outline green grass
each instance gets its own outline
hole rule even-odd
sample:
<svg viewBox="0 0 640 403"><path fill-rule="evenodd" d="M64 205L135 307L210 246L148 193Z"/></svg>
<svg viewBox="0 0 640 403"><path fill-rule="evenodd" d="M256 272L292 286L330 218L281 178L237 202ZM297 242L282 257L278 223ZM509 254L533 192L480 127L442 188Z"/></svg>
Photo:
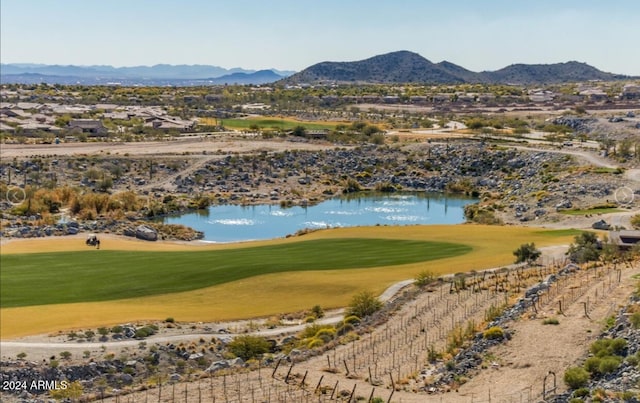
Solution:
<svg viewBox="0 0 640 403"><path fill-rule="evenodd" d="M287 243L275 245L211 251L166 252L116 251L101 250L95 251L18 254L3 255L0 276L0 303L2 308L77 302L104 301L188 291L271 273L318 270L337 270L391 266L427 261L461 255L471 251L472 247L463 244L442 242L384 239L348 238L336 238Z"/></svg>
<svg viewBox="0 0 640 403"><path fill-rule="evenodd" d="M249 129L251 126L256 125L262 129L267 129L276 128L286 130L290 130L298 126L304 126L307 130L334 129L336 125L335 123L301 122L289 119L265 118L263 119L225 119L221 120L221 124L228 128L237 129Z"/></svg>

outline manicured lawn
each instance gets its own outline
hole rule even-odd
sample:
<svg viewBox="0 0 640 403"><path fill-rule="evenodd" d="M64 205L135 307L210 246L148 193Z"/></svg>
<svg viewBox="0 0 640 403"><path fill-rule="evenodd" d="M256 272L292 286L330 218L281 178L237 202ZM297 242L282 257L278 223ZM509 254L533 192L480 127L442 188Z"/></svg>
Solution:
<svg viewBox="0 0 640 403"><path fill-rule="evenodd" d="M317 231L300 238L281 239L240 244L187 244L144 242L124 238L105 239L101 250L87 249L82 237L76 239L56 238L21 240L5 244L0 251L0 291L2 306L0 310L0 335L3 339L41 333L158 320L173 317L178 321L209 322L263 317L304 310L318 304L327 309L345 307L355 293L365 290L378 294L395 282L412 278L422 271L430 271L437 275L498 267L514 262L513 250L525 243L535 242L536 247L570 244L581 231L465 224L461 225L436 225L353 227ZM33 305L45 299L51 301L53 297L64 301L89 299L95 302L86 302ZM35 253L34 261L26 255L38 251L49 253ZM74 281L88 288L79 290ZM152 284L156 289L144 290Z"/></svg>
<svg viewBox="0 0 640 403"><path fill-rule="evenodd" d="M248 129L252 126L257 126L263 129L271 129L276 128L286 130L290 130L298 126L303 126L308 130L333 129L340 123L299 121L289 118L250 118L246 119L219 119L218 123L219 123L230 129ZM211 119L204 119L200 121L205 124L214 125L216 120Z"/></svg>
<svg viewBox="0 0 640 403"><path fill-rule="evenodd" d="M0 301L3 308L24 306L113 300L173 293L199 289L266 274L301 271L339 270L392 266L428 261L462 255L473 250L470 246L458 243L411 240L352 238L345 239L335 238L224 250L180 252L158 252L101 250L3 255L0 276Z"/></svg>

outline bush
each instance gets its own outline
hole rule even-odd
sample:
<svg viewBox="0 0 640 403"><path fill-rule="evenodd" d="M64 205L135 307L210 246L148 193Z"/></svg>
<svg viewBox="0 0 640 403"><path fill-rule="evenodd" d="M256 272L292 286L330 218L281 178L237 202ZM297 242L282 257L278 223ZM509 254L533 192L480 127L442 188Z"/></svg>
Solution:
<svg viewBox="0 0 640 403"><path fill-rule="evenodd" d="M251 335L244 335L234 338L228 345L228 350L237 357L239 357L246 361L253 358L257 358L263 354L269 352L270 346L269 342L265 338Z"/></svg>
<svg viewBox="0 0 640 403"><path fill-rule="evenodd" d="M504 332L502 328L496 326L488 329L483 333L483 337L486 339L491 340L498 340L503 338L504 336Z"/></svg>
<svg viewBox="0 0 640 403"><path fill-rule="evenodd" d="M599 368L601 363L601 358L599 357L589 357L585 362L583 366L585 370L592 374L595 374L599 372Z"/></svg>
<svg viewBox="0 0 640 403"><path fill-rule="evenodd" d="M635 329L640 329L640 312L636 312L632 314L630 318L630 321L632 325Z"/></svg>
<svg viewBox="0 0 640 403"><path fill-rule="evenodd" d="M414 284L419 287L423 287L428 285L432 283L436 280L436 277L433 272L427 271L423 271L419 273L418 274Z"/></svg>
<svg viewBox="0 0 640 403"><path fill-rule="evenodd" d="M587 388L580 388L576 390L575 390L573 394L573 396L578 397L585 397L589 396L590 392L591 391Z"/></svg>
<svg viewBox="0 0 640 403"><path fill-rule="evenodd" d="M580 367L571 367L565 371L564 378L563 378L566 385L572 389L577 389L585 387L587 385L589 378L589 374L584 368Z"/></svg>
<svg viewBox="0 0 640 403"><path fill-rule="evenodd" d="M137 329L136 329L134 337L137 338L144 338L152 335L156 333L156 330L151 326L144 326L144 327Z"/></svg>
<svg viewBox="0 0 640 403"><path fill-rule="evenodd" d="M528 244L523 244L517 249L512 253L516 258L515 263L519 263L526 262L530 264L538 259L541 255L541 251L536 248L534 243L526 243Z"/></svg>
<svg viewBox="0 0 640 403"><path fill-rule="evenodd" d="M608 356L601 359L600 366L599 364L598 370L600 374L607 374L615 372L619 367L622 361L621 357L615 356Z"/></svg>
<svg viewBox="0 0 640 403"><path fill-rule="evenodd" d="M543 321L543 325L559 325L559 320L556 318L548 318Z"/></svg>
<svg viewBox="0 0 640 403"><path fill-rule="evenodd" d="M356 316L360 318L363 318L372 314L381 309L383 305L381 301L370 292L364 291L357 294L353 297L349 306L347 310L347 316Z"/></svg>

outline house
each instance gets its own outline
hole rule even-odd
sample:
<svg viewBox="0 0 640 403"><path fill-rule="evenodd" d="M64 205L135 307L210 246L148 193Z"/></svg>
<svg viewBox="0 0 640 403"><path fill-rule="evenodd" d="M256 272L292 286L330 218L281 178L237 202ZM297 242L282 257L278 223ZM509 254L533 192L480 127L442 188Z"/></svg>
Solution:
<svg viewBox="0 0 640 403"><path fill-rule="evenodd" d="M640 85L632 84L628 84L624 86L621 94L621 98L625 100L629 100L640 99Z"/></svg>
<svg viewBox="0 0 640 403"><path fill-rule="evenodd" d="M191 120L184 120L177 118L170 118L163 116L153 116L145 119L144 127L152 127L153 129L169 131L170 130L175 130L184 132L189 131L194 129L198 122Z"/></svg>
<svg viewBox="0 0 640 403"><path fill-rule="evenodd" d="M579 95L590 101L597 102L605 101L608 99L608 95L601 89L596 88L592 88L590 89L586 89L582 91L579 92Z"/></svg>
<svg viewBox="0 0 640 403"><path fill-rule="evenodd" d="M609 234L609 238L614 244L618 245L620 249L624 250L628 250L640 243L640 231L623 230L621 231L611 231Z"/></svg>
<svg viewBox="0 0 640 403"><path fill-rule="evenodd" d="M75 119L68 122L68 127L71 131L75 131L86 134L91 137L106 137L108 133L107 128L103 126L102 122L100 120L90 119Z"/></svg>

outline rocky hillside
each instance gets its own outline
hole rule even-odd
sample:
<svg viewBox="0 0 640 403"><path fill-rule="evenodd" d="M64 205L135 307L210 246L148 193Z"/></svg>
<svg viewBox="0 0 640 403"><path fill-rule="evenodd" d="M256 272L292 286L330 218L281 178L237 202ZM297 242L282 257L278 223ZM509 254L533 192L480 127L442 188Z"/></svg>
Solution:
<svg viewBox="0 0 640 403"><path fill-rule="evenodd" d="M398 51L369 58L361 61L345 62L321 62L293 75L282 81L287 84L330 82L349 83L419 83L448 84L471 83L536 84L601 80L609 81L630 78L626 76L603 72L584 63L574 62L551 64L515 64L493 72L489 71L478 73L446 61L434 64L420 55L409 51Z"/></svg>

